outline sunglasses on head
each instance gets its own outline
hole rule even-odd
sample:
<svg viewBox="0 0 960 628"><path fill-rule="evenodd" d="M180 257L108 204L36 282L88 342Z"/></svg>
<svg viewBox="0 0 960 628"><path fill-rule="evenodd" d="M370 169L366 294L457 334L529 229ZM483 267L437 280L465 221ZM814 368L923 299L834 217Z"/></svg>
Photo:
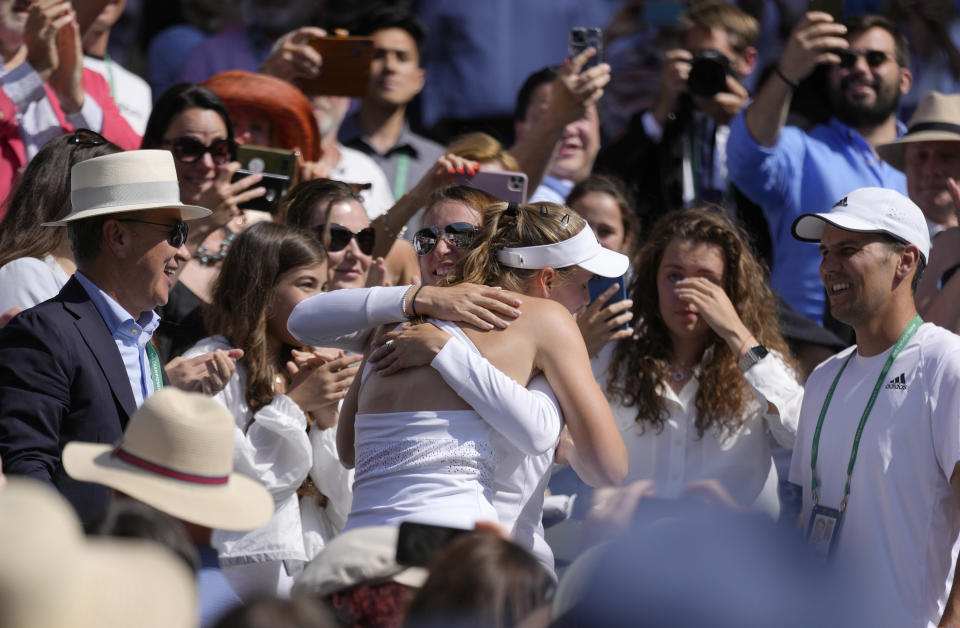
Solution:
<svg viewBox="0 0 960 628"><path fill-rule="evenodd" d="M203 158L204 153L209 153L215 164L221 165L233 160L236 153L236 143L232 140L225 138L216 139L207 146L195 138L183 136L174 138L168 142L171 146L173 155L178 161L188 164L194 163Z"/></svg>
<svg viewBox="0 0 960 628"><path fill-rule="evenodd" d="M189 228L188 223L182 220L177 220L174 224L132 219L118 219L119 222L129 222L146 224L164 227L172 230L168 239L169 243L175 248L179 248L184 245L187 239Z"/></svg>
<svg viewBox="0 0 960 628"><path fill-rule="evenodd" d="M458 222L445 225L442 232L438 226L432 226L419 230L414 236L413 242L415 251L419 256L424 256L430 253L443 237L453 248L464 249L469 247L478 232L477 228L469 222Z"/></svg>
<svg viewBox="0 0 960 628"><path fill-rule="evenodd" d="M331 223L328 230L329 238L326 247L328 252L337 252L346 248L349 244L351 239L356 238L358 247L364 255L371 255L375 245L375 230L372 226L363 229L357 232L353 232L341 225L335 223ZM315 228L315 234L322 242L324 239L324 232L325 224Z"/></svg>
<svg viewBox="0 0 960 628"><path fill-rule="evenodd" d="M84 146L96 146L105 144L109 141L101 135L95 132L85 128L77 128L68 141L70 144Z"/></svg>
<svg viewBox="0 0 960 628"><path fill-rule="evenodd" d="M840 59L840 67L846 69L852 68L856 63L859 57L863 56L869 67L875 68L881 65L891 57L886 52L878 50L857 51L851 50L839 50L834 52Z"/></svg>

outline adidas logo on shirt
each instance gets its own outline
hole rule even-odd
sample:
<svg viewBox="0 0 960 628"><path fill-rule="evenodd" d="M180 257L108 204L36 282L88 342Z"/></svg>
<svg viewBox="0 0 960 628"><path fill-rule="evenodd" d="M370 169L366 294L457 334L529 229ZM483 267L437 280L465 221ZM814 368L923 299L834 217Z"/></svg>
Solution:
<svg viewBox="0 0 960 628"><path fill-rule="evenodd" d="M907 390L907 385L905 381L905 374L901 373L900 375L892 379L886 384L885 388L888 389Z"/></svg>

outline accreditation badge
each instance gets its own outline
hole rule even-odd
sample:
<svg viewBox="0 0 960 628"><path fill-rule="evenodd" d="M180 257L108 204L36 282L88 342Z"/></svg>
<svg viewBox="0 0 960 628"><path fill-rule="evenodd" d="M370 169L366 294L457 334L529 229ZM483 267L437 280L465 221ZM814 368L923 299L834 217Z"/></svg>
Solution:
<svg viewBox="0 0 960 628"><path fill-rule="evenodd" d="M826 561L833 554L841 525L842 511L830 508L818 504L813 507L809 521L806 536L808 546L815 555Z"/></svg>

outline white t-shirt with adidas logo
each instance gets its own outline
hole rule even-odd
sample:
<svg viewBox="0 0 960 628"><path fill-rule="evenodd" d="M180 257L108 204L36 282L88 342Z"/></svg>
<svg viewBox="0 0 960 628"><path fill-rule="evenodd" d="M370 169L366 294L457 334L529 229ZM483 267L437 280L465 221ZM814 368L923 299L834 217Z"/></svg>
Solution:
<svg viewBox="0 0 960 628"><path fill-rule="evenodd" d="M852 477L850 494L834 556L835 564L855 571L866 585L883 625L902 627L936 626L952 583L960 521L960 510L951 488L950 477L960 457L960 336L925 322L890 367L864 429ZM839 380L822 427L817 465L821 505L838 509L846 479L846 472L858 422L891 350L868 358L855 353ZM817 421L832 381L854 347L827 359L807 380L789 479L803 487L804 531L811 511L811 448Z"/></svg>

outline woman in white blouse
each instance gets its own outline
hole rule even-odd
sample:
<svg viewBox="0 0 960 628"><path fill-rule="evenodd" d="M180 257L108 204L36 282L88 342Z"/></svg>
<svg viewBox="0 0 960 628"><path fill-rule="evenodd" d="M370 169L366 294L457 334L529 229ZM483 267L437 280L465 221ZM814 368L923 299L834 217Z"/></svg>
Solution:
<svg viewBox="0 0 960 628"><path fill-rule="evenodd" d="M633 312L639 331L638 337L618 342L605 377L608 395L629 453L628 481L646 480L653 495L669 498L679 497L697 488L728 497L741 506L778 515L777 478L770 451L770 436L786 448L793 445L803 391L789 362L789 350L779 331L774 300L761 268L743 237L723 213L709 208L671 212L659 220L637 257L632 288Z"/></svg>
<svg viewBox="0 0 960 628"><path fill-rule="evenodd" d="M285 328L290 311L301 301L319 292L326 279L327 265L324 247L306 231L284 225L263 222L250 227L235 239L223 262L206 320L207 328L217 335L202 340L184 354L188 357L228 347L237 347L245 352L232 377L214 398L224 404L235 417L235 469L262 482L274 498L276 512L267 526L245 533L214 531L213 540L225 576L242 599L257 594L288 594L294 578L343 526L351 504L351 474L339 464L336 451L337 405L356 373L360 357L297 352L300 345Z"/></svg>
<svg viewBox="0 0 960 628"><path fill-rule="evenodd" d="M73 133L59 136L47 142L28 165L7 203L6 215L0 224L0 314L14 307L27 309L56 295L77 269L65 228L44 227L41 223L58 221L70 212L70 171L73 165L90 158L121 152L120 148L96 133L83 129Z"/></svg>

